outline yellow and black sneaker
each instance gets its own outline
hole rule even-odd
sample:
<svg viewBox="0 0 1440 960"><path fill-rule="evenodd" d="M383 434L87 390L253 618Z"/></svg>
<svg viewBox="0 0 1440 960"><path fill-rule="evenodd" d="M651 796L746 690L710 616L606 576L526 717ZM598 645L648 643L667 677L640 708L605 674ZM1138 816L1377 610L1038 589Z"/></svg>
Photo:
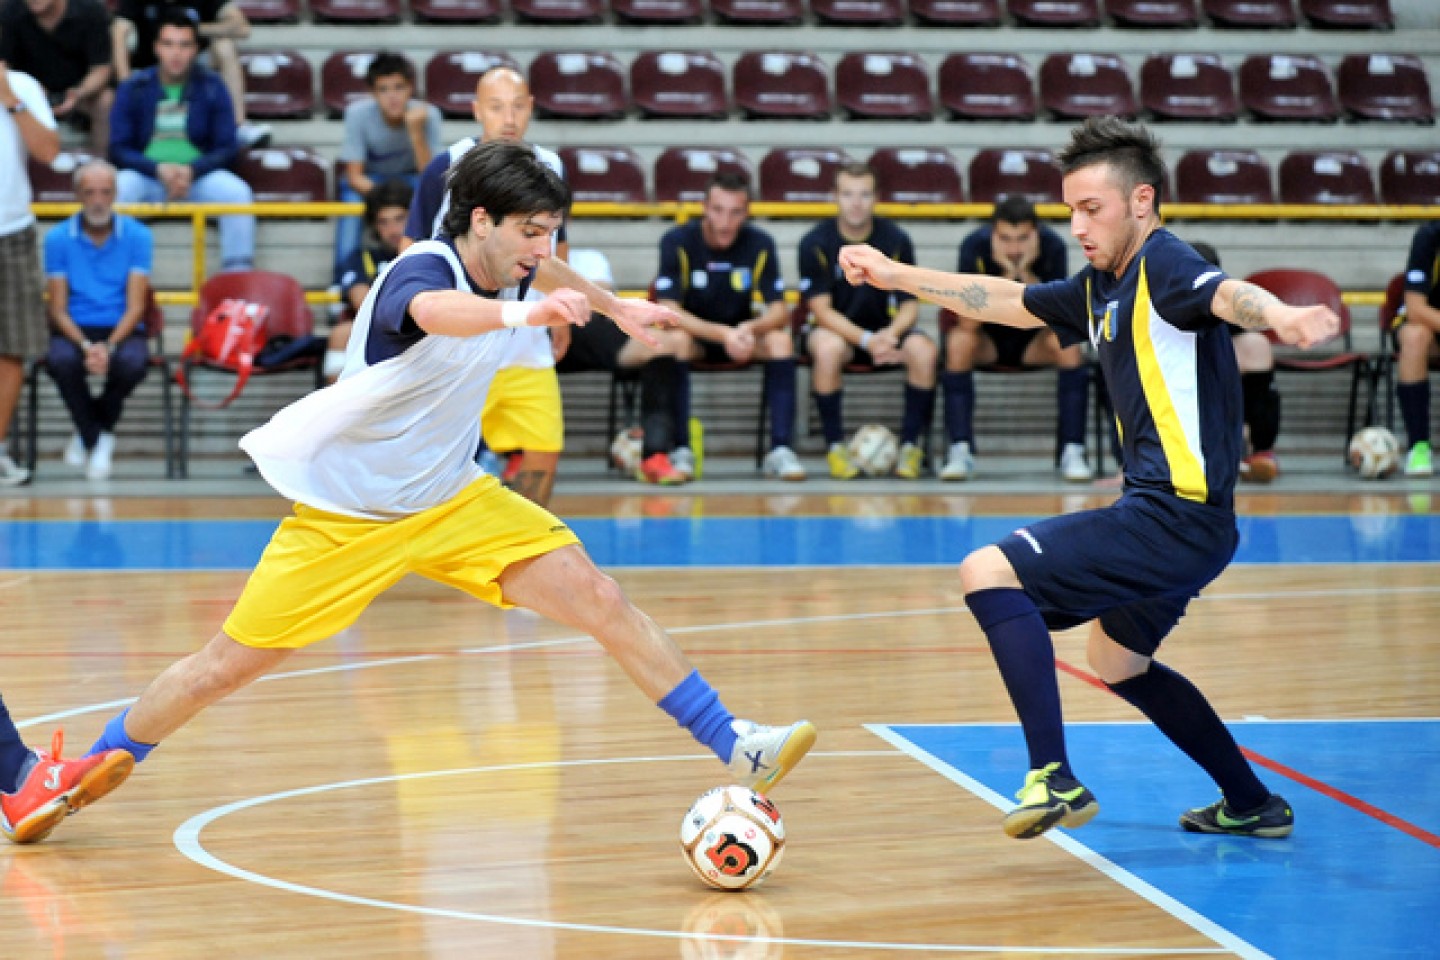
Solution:
<svg viewBox="0 0 1440 960"><path fill-rule="evenodd" d="M1058 775L1059 763L1053 762L1042 768L1028 772L1024 785L1016 795L1019 805L1007 813L1003 821L1003 828L1006 834L1017 839L1028 839L1037 837L1055 826L1078 827L1085 825L1099 812L1099 804L1093 794L1075 779Z"/></svg>
<svg viewBox="0 0 1440 960"><path fill-rule="evenodd" d="M1180 825L1187 831L1199 833L1276 838L1288 837L1293 832L1294 814L1288 802L1278 795L1273 794L1260 806L1250 811L1236 812L1224 798L1206 807L1189 810L1180 817Z"/></svg>

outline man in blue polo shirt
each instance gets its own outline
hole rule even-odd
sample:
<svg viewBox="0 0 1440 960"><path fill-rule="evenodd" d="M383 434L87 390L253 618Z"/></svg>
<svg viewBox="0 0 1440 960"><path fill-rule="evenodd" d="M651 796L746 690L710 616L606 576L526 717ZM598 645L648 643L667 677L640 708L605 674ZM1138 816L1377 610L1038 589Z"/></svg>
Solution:
<svg viewBox="0 0 1440 960"><path fill-rule="evenodd" d="M82 210L47 233L44 246L49 318L52 332L46 363L77 428L63 456L72 466L84 466L89 480L105 480L111 473L115 441L114 431L126 399L146 375L149 357L142 321L147 304L152 258L152 237L148 227L131 217L115 214L117 171L111 164L96 159L80 167L74 175L75 188ZM90 392L88 376L104 376L104 387L97 397Z"/></svg>

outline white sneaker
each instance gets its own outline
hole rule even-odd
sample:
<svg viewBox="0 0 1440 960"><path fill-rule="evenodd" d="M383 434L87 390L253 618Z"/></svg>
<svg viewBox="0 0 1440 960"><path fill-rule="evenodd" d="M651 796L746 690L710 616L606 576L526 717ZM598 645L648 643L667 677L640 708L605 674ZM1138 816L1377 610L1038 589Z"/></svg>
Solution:
<svg viewBox="0 0 1440 960"><path fill-rule="evenodd" d="M270 143L272 136L272 128L267 124L258 124L248 121L237 126L236 139L243 148L252 149L262 149Z"/></svg>
<svg viewBox="0 0 1440 960"><path fill-rule="evenodd" d="M787 481L803 481L806 477L806 473L796 454L788 446L778 446L771 450L763 460L763 472L766 477L779 479Z"/></svg>
<svg viewBox="0 0 1440 960"><path fill-rule="evenodd" d="M973 474L975 470L975 458L971 451L969 441L960 441L951 444L946 460L939 473L941 479L947 481L959 481L968 480Z"/></svg>
<svg viewBox="0 0 1440 960"><path fill-rule="evenodd" d="M97 481L108 479L112 471L115 437L113 433L101 432L94 448L90 453L89 459L86 469L86 476L88 480Z"/></svg>
<svg viewBox="0 0 1440 960"><path fill-rule="evenodd" d="M30 479L30 471L17 465L8 454L0 454L0 485L7 486L16 486L26 484Z"/></svg>
<svg viewBox="0 0 1440 960"><path fill-rule="evenodd" d="M1085 448L1083 444L1075 443L1065 444L1062 450L1059 469L1063 479L1069 482L1087 482L1093 479L1093 471L1087 461Z"/></svg>
<svg viewBox="0 0 1440 960"><path fill-rule="evenodd" d="M80 468L86 466L87 452L81 436L78 432L73 434L63 453L63 462L72 467Z"/></svg>
<svg viewBox="0 0 1440 960"><path fill-rule="evenodd" d="M731 758L727 766L735 782L762 793L767 793L787 775L809 751L815 742L817 735L816 728L808 721L799 721L787 727L765 726L742 720L736 720L731 724L738 738Z"/></svg>
<svg viewBox="0 0 1440 960"><path fill-rule="evenodd" d="M682 446L674 449L669 455L672 467L688 481L694 480L696 465L694 455L690 447Z"/></svg>

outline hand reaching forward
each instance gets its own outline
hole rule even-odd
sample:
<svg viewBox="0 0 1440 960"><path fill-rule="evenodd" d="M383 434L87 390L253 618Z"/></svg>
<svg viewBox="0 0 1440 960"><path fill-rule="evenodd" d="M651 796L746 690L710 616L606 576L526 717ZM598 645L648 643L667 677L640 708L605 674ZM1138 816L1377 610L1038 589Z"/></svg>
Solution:
<svg viewBox="0 0 1440 960"><path fill-rule="evenodd" d="M1331 339L1339 333L1340 323L1338 316L1328 306L1318 305L1304 306L1284 306L1275 310L1275 315L1270 318L1270 326L1282 342L1304 348L1310 348Z"/></svg>
<svg viewBox="0 0 1440 960"><path fill-rule="evenodd" d="M679 320L677 315L670 309L646 300L632 299L621 299L617 315L613 317L616 323L626 334L652 348L659 348L660 341L650 332L651 328L673 328L678 326Z"/></svg>
<svg viewBox="0 0 1440 960"><path fill-rule="evenodd" d="M533 327L553 327L575 325L583 325L589 322L591 312L588 299L576 290L561 288L553 291L543 299L530 304L526 325Z"/></svg>
<svg viewBox="0 0 1440 960"><path fill-rule="evenodd" d="M896 281L895 262L878 250L868 245L861 244L842 246L839 255L839 263L844 273L846 281L853 286L868 284L879 289L892 289Z"/></svg>

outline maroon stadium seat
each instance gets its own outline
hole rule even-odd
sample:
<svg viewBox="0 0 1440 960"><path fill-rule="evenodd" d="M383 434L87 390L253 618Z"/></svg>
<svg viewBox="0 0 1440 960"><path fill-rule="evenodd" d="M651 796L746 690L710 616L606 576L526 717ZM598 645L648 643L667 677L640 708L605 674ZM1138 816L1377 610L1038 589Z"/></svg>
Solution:
<svg viewBox="0 0 1440 960"><path fill-rule="evenodd" d="M711 0L711 11L721 23L760 25L798 24L802 22L805 10L803 0Z"/></svg>
<svg viewBox="0 0 1440 960"><path fill-rule="evenodd" d="M1041 66L1039 76L1040 105L1061 119L1074 119L1107 114L1134 117L1137 107L1133 89L1124 61L1115 55L1086 53L1056 53L1046 57Z"/></svg>
<svg viewBox="0 0 1440 960"><path fill-rule="evenodd" d="M1193 28L1198 25L1199 17L1195 0L1106 0L1106 12L1120 27L1155 28Z"/></svg>
<svg viewBox="0 0 1440 960"><path fill-rule="evenodd" d="M1371 171L1362 155L1355 151L1329 150L1325 151L1293 151L1283 158L1279 167L1279 195L1282 203L1299 204L1376 204L1377 195Z"/></svg>
<svg viewBox="0 0 1440 960"><path fill-rule="evenodd" d="M473 118L473 107L478 81L490 69L503 65L519 71L519 66L509 54L499 50L442 50L436 52L427 63L424 70L424 81L426 100L438 108L446 118Z"/></svg>
<svg viewBox="0 0 1440 960"><path fill-rule="evenodd" d="M979 151L970 162L968 172L971 199L975 202L990 203L1005 195L1023 195L1035 203L1060 202L1062 195L1060 170L1051 151L1047 149L1025 148L987 148Z"/></svg>
<svg viewBox="0 0 1440 960"><path fill-rule="evenodd" d="M877 148L869 159L869 166L875 174L878 202L916 204L961 203L964 199L960 175L954 156L945 148L913 147Z"/></svg>
<svg viewBox="0 0 1440 960"><path fill-rule="evenodd" d="M301 7L300 0L239 0L239 7L251 23L294 23L298 21Z"/></svg>
<svg viewBox="0 0 1440 960"><path fill-rule="evenodd" d="M836 98L840 108L852 117L866 119L930 119L934 111L927 64L918 55L907 53L853 52L843 55L836 68Z"/></svg>
<svg viewBox="0 0 1440 960"><path fill-rule="evenodd" d="M1021 26L1040 27L1097 27L1101 24L1100 0L1008 0L1009 12Z"/></svg>
<svg viewBox="0 0 1440 960"><path fill-rule="evenodd" d="M898 26L904 23L906 12L904 0L810 0L810 10L821 23L879 26Z"/></svg>
<svg viewBox="0 0 1440 960"><path fill-rule="evenodd" d="M605 10L604 0L511 0L511 5L517 19L522 22L541 23L596 23L602 21Z"/></svg>
<svg viewBox="0 0 1440 960"><path fill-rule="evenodd" d="M1202 0L1203 11L1217 27L1254 29L1261 28L1290 29L1295 27L1297 22L1291 0Z"/></svg>
<svg viewBox="0 0 1440 960"><path fill-rule="evenodd" d="M354 100L371 97L364 75L376 55L375 51L337 50L329 55L323 63L321 71L321 99L328 115L333 118L341 116L346 106Z"/></svg>
<svg viewBox="0 0 1440 960"><path fill-rule="evenodd" d="M747 156L732 147L677 146L664 149L657 158L654 171L656 200L660 202L696 202L703 199L706 185L715 174L722 172L744 173L753 184L754 170Z"/></svg>
<svg viewBox="0 0 1440 960"><path fill-rule="evenodd" d="M1274 202L1275 196L1270 166L1257 151L1245 149L1198 150L1186 151L1175 168L1176 200L1181 203L1232 204L1269 204Z"/></svg>
<svg viewBox="0 0 1440 960"><path fill-rule="evenodd" d="M690 24L699 23L704 19L705 11L704 0L612 0L611 9L621 23L666 25L664 24Z"/></svg>
<svg viewBox="0 0 1440 960"><path fill-rule="evenodd" d="M1434 122L1434 106L1424 64L1417 56L1399 54L1370 53L1344 56L1337 71L1338 96L1343 109L1356 119L1429 123Z"/></svg>
<svg viewBox="0 0 1440 960"><path fill-rule="evenodd" d="M558 152L563 162L567 181L577 202L642 203L648 201L645 171L637 154L630 147L596 146L570 146L560 148Z"/></svg>
<svg viewBox="0 0 1440 960"><path fill-rule="evenodd" d="M1146 59L1140 71L1139 80L1141 106L1157 120L1209 120L1232 121L1236 119L1238 108L1234 78L1219 56L1211 54L1186 53L1156 55Z"/></svg>
<svg viewBox="0 0 1440 960"><path fill-rule="evenodd" d="M1395 150L1387 154L1380 167L1380 191L1384 203L1391 204L1440 205L1440 149L1430 150Z"/></svg>
<svg viewBox="0 0 1440 960"><path fill-rule="evenodd" d="M317 22L363 23L392 23L400 21L402 9L400 0L310 0L310 9Z"/></svg>
<svg viewBox="0 0 1440 960"><path fill-rule="evenodd" d="M760 164L760 199L770 202L792 202L796 203L827 202L833 199L834 179L837 168L852 161L843 150L835 148L789 148L777 147L767 152Z"/></svg>
<svg viewBox="0 0 1440 960"><path fill-rule="evenodd" d="M78 167L96 158L87 151L73 150L62 150L50 164L42 164L31 155L27 160L33 203L76 203L73 175Z"/></svg>
<svg viewBox="0 0 1440 960"><path fill-rule="evenodd" d="M315 106L314 77L309 61L295 50L273 50L269 51L242 51L239 58L245 79L245 105L248 116L261 119L284 119L309 118Z"/></svg>
<svg viewBox="0 0 1440 960"><path fill-rule="evenodd" d="M1364 28L1382 30L1392 30L1396 24L1389 0L1300 0L1300 11L1313 27L1320 29L1351 29Z"/></svg>
<svg viewBox="0 0 1440 960"><path fill-rule="evenodd" d="M910 12L916 21L924 25L964 27L991 27L1000 25L1002 17L1000 0L910 0Z"/></svg>
<svg viewBox="0 0 1440 960"><path fill-rule="evenodd" d="M310 150L303 148L270 148L240 152L234 166L234 173L250 185L257 203L280 202L324 202L331 198L329 183L329 162Z"/></svg>
<svg viewBox="0 0 1440 960"><path fill-rule="evenodd" d="M535 99L535 112L541 117L580 119L609 119L622 117L628 107L624 67L611 53L593 51L589 52L543 52L536 55L529 67L529 83Z"/></svg>
<svg viewBox="0 0 1440 960"><path fill-rule="evenodd" d="M829 117L833 108L829 90L829 71L824 62L815 54L803 51L749 51L737 58L732 71L732 83L736 105L747 118L823 119Z"/></svg>
<svg viewBox="0 0 1440 960"><path fill-rule="evenodd" d="M630 86L633 102L645 118L724 119L729 111L725 66L714 54L702 51L646 51L637 54L630 67Z"/></svg>
<svg viewBox="0 0 1440 960"><path fill-rule="evenodd" d="M1293 120L1332 121L1338 118L1339 111L1327 67L1317 57L1303 54L1260 54L1246 57L1239 70L1239 94L1242 105L1262 120Z"/></svg>
<svg viewBox="0 0 1440 960"><path fill-rule="evenodd" d="M941 63L938 76L939 96L941 106L957 119L994 119L1033 120L1036 112L1035 83L1028 63L1019 55L1006 53L952 53Z"/></svg>
<svg viewBox="0 0 1440 960"><path fill-rule="evenodd" d="M411 0L411 8L416 21L430 23L495 23L501 19L503 12L501 0Z"/></svg>

